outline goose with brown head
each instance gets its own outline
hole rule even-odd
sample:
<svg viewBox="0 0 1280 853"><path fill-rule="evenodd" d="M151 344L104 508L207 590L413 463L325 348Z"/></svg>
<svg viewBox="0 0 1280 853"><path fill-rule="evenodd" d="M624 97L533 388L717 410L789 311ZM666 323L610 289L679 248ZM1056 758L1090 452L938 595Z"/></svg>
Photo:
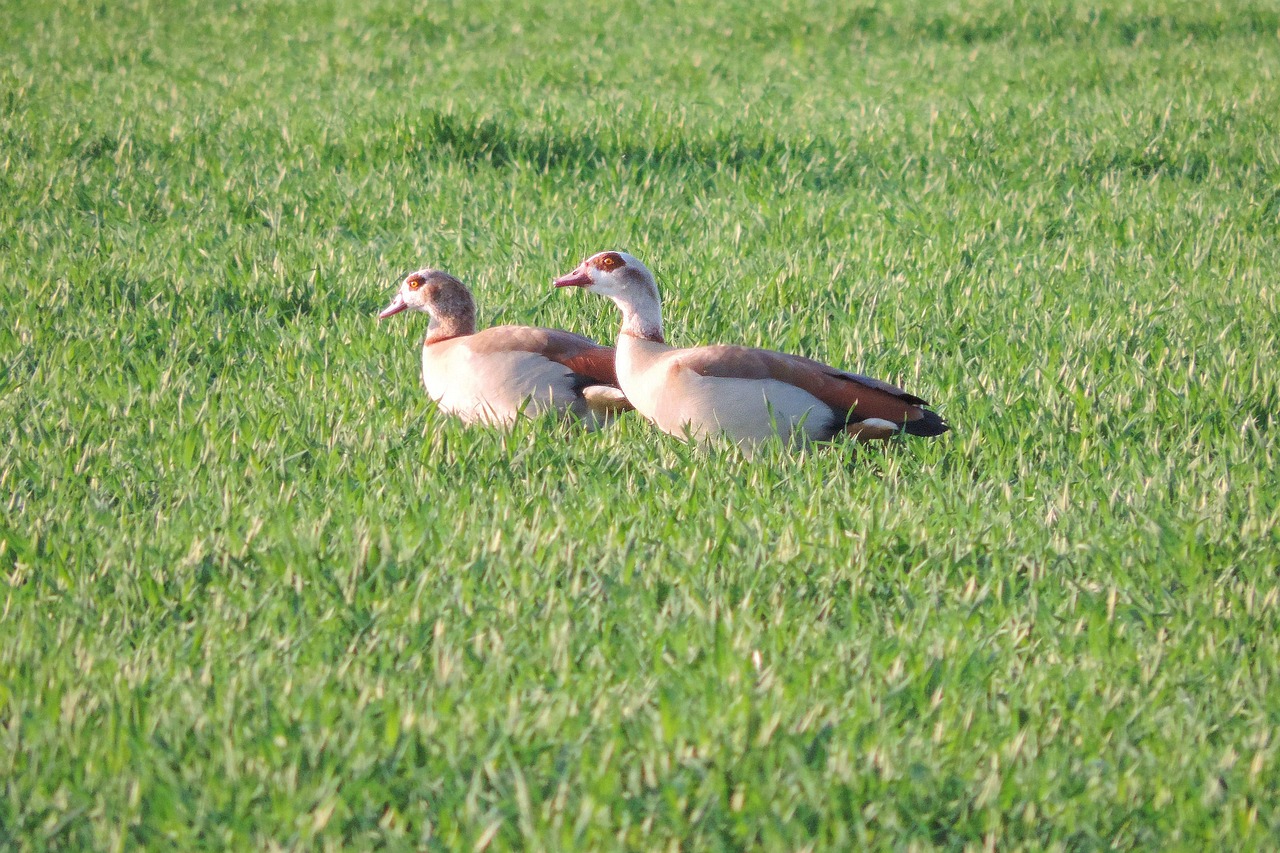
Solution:
<svg viewBox="0 0 1280 853"><path fill-rule="evenodd" d="M407 276L390 304L377 315L381 321L407 310L427 313L430 319L422 356L422 378L428 394L441 408L468 423L511 425L518 417L554 412L574 417L591 430L603 425L621 412L631 408L617 384L613 349L567 331L507 324L476 331L476 305L468 288L458 279L442 270L422 269Z"/></svg>

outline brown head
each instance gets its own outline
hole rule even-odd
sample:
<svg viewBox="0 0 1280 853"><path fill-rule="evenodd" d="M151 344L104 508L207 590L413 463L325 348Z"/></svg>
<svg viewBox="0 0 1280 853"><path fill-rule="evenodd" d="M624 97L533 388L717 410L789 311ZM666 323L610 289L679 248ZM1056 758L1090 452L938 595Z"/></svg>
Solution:
<svg viewBox="0 0 1280 853"><path fill-rule="evenodd" d="M432 338L454 337L474 333L476 310L472 295L462 282L444 271L432 269L423 269L408 275L390 304L378 315L380 321L406 310L427 312L432 318Z"/></svg>

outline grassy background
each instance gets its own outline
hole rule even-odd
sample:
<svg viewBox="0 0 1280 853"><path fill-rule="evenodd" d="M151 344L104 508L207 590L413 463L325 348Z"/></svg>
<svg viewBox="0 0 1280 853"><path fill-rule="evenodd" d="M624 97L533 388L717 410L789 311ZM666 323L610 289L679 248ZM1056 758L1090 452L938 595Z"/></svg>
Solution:
<svg viewBox="0 0 1280 853"><path fill-rule="evenodd" d="M768 848L1266 848L1280 835L1280 450L1275 429L1280 398L1280 10L1268 2L873 1L850 3L421 2L2 2L0 10L0 848ZM669 337L676 342L740 341L790 349L899 382L934 402L956 428L942 440L745 459L729 448L692 449L631 418L603 435L579 436L543 420L506 434L465 429L434 411L418 384L420 318L373 321L406 270L440 264L473 284L484 322L537 322L613 339L617 316L608 304L552 291L548 279L607 247L645 258L664 287Z"/></svg>

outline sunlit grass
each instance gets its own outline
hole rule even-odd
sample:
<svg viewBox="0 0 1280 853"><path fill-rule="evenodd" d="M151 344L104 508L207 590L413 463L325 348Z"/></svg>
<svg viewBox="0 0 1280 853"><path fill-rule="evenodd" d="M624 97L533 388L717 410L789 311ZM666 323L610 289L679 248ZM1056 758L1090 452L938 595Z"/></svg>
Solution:
<svg viewBox="0 0 1280 853"><path fill-rule="evenodd" d="M1267 848L1279 834L1280 450L1277 444L1280 248L1280 14L1268 3L887 3L847 5L398 3L0 3L0 277L0 848L612 848ZM683 445L634 418L593 436L539 420L507 434L461 428L426 401L418 377L421 318L374 322L402 273L427 264L449 268L475 288L482 321L546 323L611 340L617 317L610 305L551 290L549 279L606 247L630 250L658 273L673 342L736 341L796 351L897 382L932 401L955 427L940 440L757 455Z"/></svg>

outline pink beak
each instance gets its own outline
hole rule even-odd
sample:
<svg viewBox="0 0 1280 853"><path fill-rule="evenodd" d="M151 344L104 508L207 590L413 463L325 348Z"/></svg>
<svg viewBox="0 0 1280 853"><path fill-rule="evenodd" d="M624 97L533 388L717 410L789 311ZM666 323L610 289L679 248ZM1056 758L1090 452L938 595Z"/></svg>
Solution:
<svg viewBox="0 0 1280 853"><path fill-rule="evenodd" d="M590 277L583 267L582 266L570 273L555 279L552 284L557 287L588 287L593 283Z"/></svg>
<svg viewBox="0 0 1280 853"><path fill-rule="evenodd" d="M401 294L397 293L389 305L378 314L378 319L381 321L401 312L407 310L408 306Z"/></svg>

